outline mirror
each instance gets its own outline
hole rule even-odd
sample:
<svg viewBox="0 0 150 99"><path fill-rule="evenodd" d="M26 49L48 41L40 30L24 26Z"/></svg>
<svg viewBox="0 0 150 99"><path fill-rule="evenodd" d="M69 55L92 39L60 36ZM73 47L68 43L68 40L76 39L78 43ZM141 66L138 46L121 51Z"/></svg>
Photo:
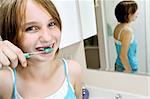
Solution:
<svg viewBox="0 0 150 99"><path fill-rule="evenodd" d="M94 36L86 39L84 41L85 46L86 60L89 61L89 57L90 58L90 60L94 58L90 57L88 52L87 49L90 45L90 49L93 45L93 49L96 45L98 48L98 50L92 49L96 51L95 52L91 52L90 54L94 54L90 56L94 56L99 60L99 62L93 65L87 62L87 68L90 69L97 69L110 71L114 71L114 66L116 59L116 50L113 36L113 32L115 27L117 23L117 21L115 17L114 12L115 7L118 3L119 2L123 0L99 0L97 1L96 2L95 11L96 15L97 31L97 35ZM148 75L150 74L150 32L149 25L150 27L150 19L149 21L150 14L149 9L150 11L150 1L148 0L136 0L138 7L139 13L137 18L131 25L132 29L133 27L134 34L138 42L137 55L137 57L139 61L138 72L135 74L139 74ZM95 54L96 52L98 56L95 56Z"/></svg>

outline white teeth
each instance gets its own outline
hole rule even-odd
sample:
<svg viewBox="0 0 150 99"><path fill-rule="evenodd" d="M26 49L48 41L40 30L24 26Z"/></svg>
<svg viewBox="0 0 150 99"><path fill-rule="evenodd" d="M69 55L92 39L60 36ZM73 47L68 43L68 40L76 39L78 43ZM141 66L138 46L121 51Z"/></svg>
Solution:
<svg viewBox="0 0 150 99"><path fill-rule="evenodd" d="M44 51L45 48L53 48L54 46L54 44L52 44L46 47L41 47L35 49L39 51Z"/></svg>
<svg viewBox="0 0 150 99"><path fill-rule="evenodd" d="M44 51L44 48L39 48L36 50L43 51Z"/></svg>

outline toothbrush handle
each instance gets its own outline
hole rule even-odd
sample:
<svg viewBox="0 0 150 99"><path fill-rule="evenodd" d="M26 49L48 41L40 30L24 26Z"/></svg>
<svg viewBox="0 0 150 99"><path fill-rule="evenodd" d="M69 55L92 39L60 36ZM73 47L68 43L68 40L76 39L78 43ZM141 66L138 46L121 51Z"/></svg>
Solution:
<svg viewBox="0 0 150 99"><path fill-rule="evenodd" d="M30 58L30 54L28 53L24 53L24 57L27 59Z"/></svg>
<svg viewBox="0 0 150 99"><path fill-rule="evenodd" d="M35 55L43 53L43 52L48 53L49 53L53 51L53 48L46 48L42 51L38 52L26 53L24 53L24 57L27 59L31 58L30 57L30 55Z"/></svg>

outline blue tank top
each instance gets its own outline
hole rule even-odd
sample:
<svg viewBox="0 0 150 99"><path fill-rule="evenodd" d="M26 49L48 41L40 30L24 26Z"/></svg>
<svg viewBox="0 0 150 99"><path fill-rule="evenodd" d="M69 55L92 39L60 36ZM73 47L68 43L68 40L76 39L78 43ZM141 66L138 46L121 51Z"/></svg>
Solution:
<svg viewBox="0 0 150 99"><path fill-rule="evenodd" d="M48 99L77 99L74 92L73 87L72 88L71 84L69 80L68 73L67 69L68 71L67 65L67 61L64 59L62 59L64 64L64 70L66 77L67 85L68 89L67 87L67 92L65 96L64 97L64 98L60 96L59 97L59 98L57 96L57 98L49 96L44 99ZM18 99L17 97L17 93L16 80L16 69L13 69L13 99ZM19 99L24 99L21 97L20 97Z"/></svg>
<svg viewBox="0 0 150 99"><path fill-rule="evenodd" d="M126 56L128 56L128 60L130 65L133 72L137 71L138 67L138 60L136 56L137 48L137 42L133 34L132 35L132 39L130 43L128 51L128 55ZM124 69L124 67L121 61L120 57L121 47L120 36L123 30L123 28L118 35L118 40L115 40L115 44L117 53L116 65L119 66L120 70L121 68ZM119 71L123 71L125 70L121 70Z"/></svg>

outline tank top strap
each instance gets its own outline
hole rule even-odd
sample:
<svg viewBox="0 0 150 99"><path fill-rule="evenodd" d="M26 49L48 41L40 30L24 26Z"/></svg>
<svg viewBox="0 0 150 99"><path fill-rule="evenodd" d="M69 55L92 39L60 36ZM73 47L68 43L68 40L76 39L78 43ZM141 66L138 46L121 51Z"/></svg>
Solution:
<svg viewBox="0 0 150 99"><path fill-rule="evenodd" d="M67 60L63 58L62 59L62 60L64 64L64 69L66 78L68 83L69 83L68 71Z"/></svg>
<svg viewBox="0 0 150 99"><path fill-rule="evenodd" d="M121 29L118 35L118 41L120 41L120 37L123 31L126 31L126 29L122 28L124 29ZM132 36L131 43L132 43L134 39L134 34L132 32ZM131 31L132 31L132 30L131 29Z"/></svg>
<svg viewBox="0 0 150 99"><path fill-rule="evenodd" d="M128 30L126 28L122 28L119 33L118 36L117 40L118 39L120 42L120 39L122 32ZM132 34L132 39L134 38L133 32ZM131 28L130 31L132 31ZM132 40L131 40L131 41L132 41Z"/></svg>
<svg viewBox="0 0 150 99"><path fill-rule="evenodd" d="M67 81L68 85L68 90L67 95L63 98L66 99L77 99L75 95L73 87L70 82L69 79L68 75L69 77L68 73L68 69L67 60L63 58L62 60L63 60L64 65L64 69Z"/></svg>
<svg viewBox="0 0 150 99"><path fill-rule="evenodd" d="M16 99L16 69L15 68L13 69L9 67L8 68L12 73L13 85L13 96L12 94L13 98L14 99Z"/></svg>
<svg viewBox="0 0 150 99"><path fill-rule="evenodd" d="M13 71L14 75L14 79L13 88L13 99L18 99L16 97L16 93L17 89L15 88L17 88L16 83L16 68L13 69L14 73Z"/></svg>
<svg viewBox="0 0 150 99"><path fill-rule="evenodd" d="M120 42L120 37L124 29L121 29L118 35L118 39Z"/></svg>

